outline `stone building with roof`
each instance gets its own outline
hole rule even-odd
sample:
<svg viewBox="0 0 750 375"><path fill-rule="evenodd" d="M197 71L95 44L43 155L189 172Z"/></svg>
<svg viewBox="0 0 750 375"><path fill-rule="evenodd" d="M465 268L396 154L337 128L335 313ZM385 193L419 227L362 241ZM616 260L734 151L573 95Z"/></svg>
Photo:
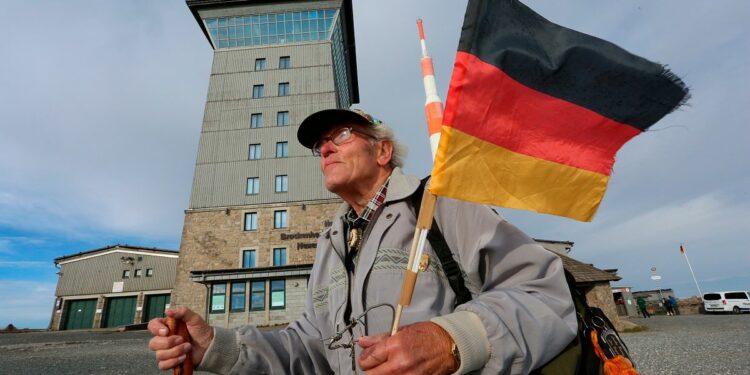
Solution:
<svg viewBox="0 0 750 375"><path fill-rule="evenodd" d="M534 239L544 247L549 250L556 253L562 259L564 268L571 273L575 281L577 289L584 294L589 305L600 308L615 325L618 330L622 329L622 325L613 298L610 282L622 280L616 274L616 270L603 270L595 267L591 264L584 263L572 258L568 254L572 248L574 243L567 241L556 241L550 240Z"/></svg>

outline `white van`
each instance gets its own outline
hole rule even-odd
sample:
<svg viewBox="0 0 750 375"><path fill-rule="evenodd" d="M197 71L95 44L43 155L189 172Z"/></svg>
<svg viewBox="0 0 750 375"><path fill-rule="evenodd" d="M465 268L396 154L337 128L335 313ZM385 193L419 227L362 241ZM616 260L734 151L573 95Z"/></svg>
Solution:
<svg viewBox="0 0 750 375"><path fill-rule="evenodd" d="M744 311L750 312L750 292L740 291L726 291L722 292L717 292L707 293L703 295L704 307L706 312L732 312L738 314Z"/></svg>

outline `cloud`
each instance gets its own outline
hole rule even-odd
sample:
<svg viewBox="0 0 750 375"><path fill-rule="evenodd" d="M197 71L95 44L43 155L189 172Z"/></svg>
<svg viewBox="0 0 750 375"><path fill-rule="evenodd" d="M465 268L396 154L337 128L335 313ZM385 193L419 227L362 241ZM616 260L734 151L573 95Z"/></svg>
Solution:
<svg viewBox="0 0 750 375"><path fill-rule="evenodd" d="M46 328L49 323L55 298L54 293L56 287L54 283L48 283L28 281L6 280L0 280L0 285L4 285L0 290L0 309L0 329L11 323L18 328Z"/></svg>

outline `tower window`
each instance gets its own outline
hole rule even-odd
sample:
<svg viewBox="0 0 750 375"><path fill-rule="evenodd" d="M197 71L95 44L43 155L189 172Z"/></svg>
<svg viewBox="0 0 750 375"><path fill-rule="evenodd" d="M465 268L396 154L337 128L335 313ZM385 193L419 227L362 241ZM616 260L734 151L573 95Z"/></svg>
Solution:
<svg viewBox="0 0 750 375"><path fill-rule="evenodd" d="M251 128L259 128L263 126L263 118L262 113L255 113L251 114L251 118L250 125L251 123ZM262 92L261 95L262 97Z"/></svg>
<svg viewBox="0 0 750 375"><path fill-rule="evenodd" d="M279 60L279 69L288 69L291 67L290 60L290 56L281 56Z"/></svg>
<svg viewBox="0 0 750 375"><path fill-rule="evenodd" d="M289 112L287 111L279 111L281 112L277 112L277 126L284 126L289 125Z"/></svg>
<svg viewBox="0 0 750 375"><path fill-rule="evenodd" d="M266 69L266 59L264 58L257 58L255 61L255 71L261 71Z"/></svg>
<svg viewBox="0 0 750 375"><path fill-rule="evenodd" d="M252 96L252 98L262 98L264 95L264 85L260 84L262 85L253 85Z"/></svg>
<svg viewBox="0 0 750 375"><path fill-rule="evenodd" d="M290 84L287 82L282 82L284 83L279 83L278 90L278 96L286 96L290 95Z"/></svg>
<svg viewBox="0 0 750 375"><path fill-rule="evenodd" d="M247 183L246 192L247 195L254 195L259 193L259 177L252 177L247 179Z"/></svg>

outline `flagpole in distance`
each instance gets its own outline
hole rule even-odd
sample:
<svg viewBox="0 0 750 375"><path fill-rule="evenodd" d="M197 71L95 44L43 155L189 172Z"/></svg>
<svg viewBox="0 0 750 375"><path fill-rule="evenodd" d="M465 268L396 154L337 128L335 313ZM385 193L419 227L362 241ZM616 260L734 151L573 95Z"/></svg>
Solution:
<svg viewBox="0 0 750 375"><path fill-rule="evenodd" d="M703 295L693 271L692 267L686 252L682 244L680 244L680 251L684 256L688 265L690 271L700 296L701 300L703 300Z"/></svg>
<svg viewBox="0 0 750 375"><path fill-rule="evenodd" d="M411 248L404 281L402 285L401 295L396 310L392 327L391 336L397 333L402 312L404 307L410 304L419 270L419 266L426 242L426 238L433 221L434 211L437 198L425 186ZM432 59L428 54L425 42L422 20L418 18L417 23L422 54L421 67L426 100L425 109L433 162L438 147L443 117L443 105L437 91Z"/></svg>

